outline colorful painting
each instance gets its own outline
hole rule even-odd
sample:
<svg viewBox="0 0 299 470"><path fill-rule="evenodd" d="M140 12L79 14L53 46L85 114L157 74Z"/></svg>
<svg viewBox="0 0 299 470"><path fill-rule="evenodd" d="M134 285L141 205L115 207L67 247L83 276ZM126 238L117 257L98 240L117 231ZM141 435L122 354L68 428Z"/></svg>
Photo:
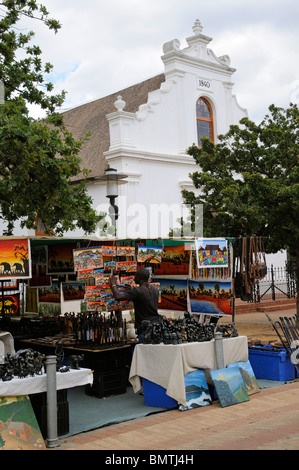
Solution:
<svg viewBox="0 0 299 470"><path fill-rule="evenodd" d="M56 303L56 304L61 302L60 287L60 285L58 281L52 281L52 286L48 287L44 287L38 288L39 303Z"/></svg>
<svg viewBox="0 0 299 470"><path fill-rule="evenodd" d="M187 280L173 279L157 278L153 278L153 283L157 283L160 284L161 300L159 307L159 309L173 310L178 311L187 311L187 291L188 289L187 284Z"/></svg>
<svg viewBox="0 0 299 470"><path fill-rule="evenodd" d="M229 267L228 258L228 245L226 239L217 238L205 239L200 238L195 240L195 247L196 251L198 268L215 267Z"/></svg>
<svg viewBox="0 0 299 470"><path fill-rule="evenodd" d="M225 407L250 400L241 374L238 367L232 367L211 371L210 372L211 378L213 382L221 407Z"/></svg>
<svg viewBox="0 0 299 470"><path fill-rule="evenodd" d="M19 294L7 295L3 296L5 297L0 297L0 313L3 315L19 315L20 311L20 294L18 293Z"/></svg>
<svg viewBox="0 0 299 470"><path fill-rule="evenodd" d="M162 257L162 251L163 251L161 247L155 247L139 246L138 249L138 262L141 263L153 263L151 264L161 263Z"/></svg>
<svg viewBox="0 0 299 470"><path fill-rule="evenodd" d="M28 396L22 396L8 397L2 396L0 399L0 450L47 450L38 424L29 398Z"/></svg>
<svg viewBox="0 0 299 470"><path fill-rule="evenodd" d="M93 269L90 269L86 270L78 271L77 275L77 279L81 281L87 280L93 278L94 276L94 271Z"/></svg>
<svg viewBox="0 0 299 470"><path fill-rule="evenodd" d="M164 248L162 256L161 263L154 266L154 275L158 276L161 275L176 275L174 276L180 275L187 276L189 275L190 255L190 250L186 250L184 245L180 245L176 246L168 246Z"/></svg>
<svg viewBox="0 0 299 470"><path fill-rule="evenodd" d="M31 253L29 240L25 239L4 239L0 241L0 280L19 279L29 279L31 276Z"/></svg>
<svg viewBox="0 0 299 470"><path fill-rule="evenodd" d="M58 244L48 245L47 250L47 275L57 275L72 274L74 273L74 269L73 250L76 248L77 244L73 242L74 243L64 243Z"/></svg>
<svg viewBox="0 0 299 470"><path fill-rule="evenodd" d="M62 283L62 289L64 301L71 301L82 300L84 299L85 289L85 284L81 282L64 282L66 283Z"/></svg>
<svg viewBox="0 0 299 470"><path fill-rule="evenodd" d="M227 368L236 367L238 368L240 372L244 382L248 395L254 394L260 392L260 389L253 370L249 360L247 361L242 361L227 365Z"/></svg>
<svg viewBox="0 0 299 470"><path fill-rule="evenodd" d="M222 313L232 315L232 304L231 306L232 289L231 282L203 282L189 281L188 283L190 307L192 313L211 314L218 314Z"/></svg>
<svg viewBox="0 0 299 470"><path fill-rule="evenodd" d="M101 268L103 267L103 257L101 247L92 247L94 248L77 249L73 250L73 257L74 267L75 271L85 271L85 270Z"/></svg>
<svg viewBox="0 0 299 470"><path fill-rule="evenodd" d="M212 399L209 390L204 370L199 369L185 375L184 377L186 396L186 405L180 405L178 410L182 411L212 404Z"/></svg>
<svg viewBox="0 0 299 470"><path fill-rule="evenodd" d="M128 273L137 271L137 262L133 261L126 261L122 262L116 262L116 266L115 267L117 271L124 271Z"/></svg>
<svg viewBox="0 0 299 470"><path fill-rule="evenodd" d="M116 246L102 246L100 247L101 255L104 257L115 257L116 255Z"/></svg>
<svg viewBox="0 0 299 470"><path fill-rule="evenodd" d="M134 257L135 255L135 247L121 246L117 246L116 249L116 255L119 256Z"/></svg>

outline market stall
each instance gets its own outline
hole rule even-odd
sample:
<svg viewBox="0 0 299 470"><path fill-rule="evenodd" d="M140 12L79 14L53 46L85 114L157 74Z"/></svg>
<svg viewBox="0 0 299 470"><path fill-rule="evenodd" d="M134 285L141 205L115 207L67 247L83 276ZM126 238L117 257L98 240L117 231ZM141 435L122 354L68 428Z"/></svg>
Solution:
<svg viewBox="0 0 299 470"><path fill-rule="evenodd" d="M36 237L32 239L4 237L0 243L8 258L0 266L0 276L2 295L0 329L10 332L14 339L16 350L27 348L46 355L56 355L63 368L74 355L87 382L86 393L99 398L121 393L125 394L128 385L132 385L135 392L139 390L141 377L165 388L168 395L184 406L186 402L186 378L191 372L202 371L206 372L217 369L215 358L215 333L220 332L223 340L224 368L231 364L248 361L247 337L239 337L234 327L235 280L239 272L235 262L240 256L239 252L234 253L234 240L223 238L196 239L138 240L61 239L52 237ZM134 318L134 306L132 302L115 300L108 280L112 273L116 278L119 291L134 284L134 275L142 267L149 271L150 281L159 287L159 312L161 320L158 325L153 322L145 326L145 344L138 344L138 339L128 333L128 325ZM0 392L20 393L19 382L26 385L22 378L3 376ZM79 377L79 371L64 374L58 370L58 386L65 385L64 381L72 382L71 377ZM43 378L29 378L27 382L42 385ZM218 327L218 318L227 318L229 324ZM93 370L93 385L89 385L89 373Z"/></svg>

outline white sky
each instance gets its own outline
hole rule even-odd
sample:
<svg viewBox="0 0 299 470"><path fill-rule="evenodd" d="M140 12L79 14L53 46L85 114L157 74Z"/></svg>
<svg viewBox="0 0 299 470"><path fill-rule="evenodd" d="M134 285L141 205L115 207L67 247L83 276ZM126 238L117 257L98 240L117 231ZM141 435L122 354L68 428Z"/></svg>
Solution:
<svg viewBox="0 0 299 470"><path fill-rule="evenodd" d="M260 123L271 104L288 108L290 101L299 103L299 27L299 0L79 0L41 0L53 17L62 23L62 28L56 35L39 22L30 23L30 28L36 31L35 44L39 44L43 52L43 58L55 67L51 79L57 90L64 89L68 93L64 108L76 106L88 101L100 98L151 77L164 71L161 59L163 44L173 39L179 39L182 48L186 47L185 38L193 35L192 28L196 19L200 20L203 27L202 33L213 38L209 46L217 56L228 54L231 59L231 66L237 70L232 78L237 99L240 106L247 108L250 119Z"/></svg>

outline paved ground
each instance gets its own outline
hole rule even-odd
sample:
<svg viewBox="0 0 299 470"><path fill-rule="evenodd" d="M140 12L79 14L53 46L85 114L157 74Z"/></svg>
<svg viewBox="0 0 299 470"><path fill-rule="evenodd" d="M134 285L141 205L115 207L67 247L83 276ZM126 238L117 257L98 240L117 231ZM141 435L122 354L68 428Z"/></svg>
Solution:
<svg viewBox="0 0 299 470"><path fill-rule="evenodd" d="M50 451L65 450L140 451L170 451L225 450L299 450L299 378L297 381L262 390L258 393L251 395L249 401L224 408L220 407L219 402L215 402L211 405L187 411L171 410L126 422L101 428L65 439L59 440L59 446ZM250 324L260 325L258 328L269 323L264 314L257 313L239 315L236 324L240 326ZM271 312L271 317L275 320L282 312ZM287 311L286 315L293 315L294 311Z"/></svg>
<svg viewBox="0 0 299 470"><path fill-rule="evenodd" d="M251 396L249 401L221 409L217 401L211 405L187 411L171 410L126 422L102 428L59 441L60 446L52 450L102 450L109 451L126 450L130 451L153 450L157 451L168 450L178 451L215 450L299 450L299 381L273 388L265 389Z"/></svg>

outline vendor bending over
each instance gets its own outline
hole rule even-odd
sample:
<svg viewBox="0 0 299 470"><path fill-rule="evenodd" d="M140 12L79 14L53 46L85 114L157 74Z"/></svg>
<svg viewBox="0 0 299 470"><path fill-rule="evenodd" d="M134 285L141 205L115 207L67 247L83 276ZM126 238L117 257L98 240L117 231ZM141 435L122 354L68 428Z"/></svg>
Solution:
<svg viewBox="0 0 299 470"><path fill-rule="evenodd" d="M117 287L116 278L113 276L110 277L110 284L114 298L118 301L129 300L133 301L135 313L135 327L137 331L139 342L142 343L144 339L141 333L141 324L143 320L150 320L159 317L158 310L159 289L155 286L148 282L149 278L149 270L142 268L135 274L135 282L139 286L132 287L128 286L126 293L120 293Z"/></svg>

